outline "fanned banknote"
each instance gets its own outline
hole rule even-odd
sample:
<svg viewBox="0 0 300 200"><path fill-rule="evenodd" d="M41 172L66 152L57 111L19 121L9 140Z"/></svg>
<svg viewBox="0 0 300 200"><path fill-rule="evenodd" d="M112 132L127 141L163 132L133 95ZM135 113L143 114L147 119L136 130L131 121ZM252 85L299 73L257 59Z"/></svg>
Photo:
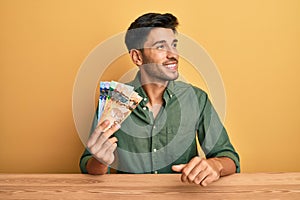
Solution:
<svg viewBox="0 0 300 200"><path fill-rule="evenodd" d="M110 124L107 129L115 123L121 124L130 114L136 107L142 99L139 95L135 92L133 87L119 82L112 81L110 82L100 82L100 93L99 102L98 115L98 119L101 123L106 120L110 120Z"/></svg>
<svg viewBox="0 0 300 200"><path fill-rule="evenodd" d="M99 120L103 112L107 97L108 97L108 93L110 86L110 82L100 82L100 94L98 104L98 118Z"/></svg>

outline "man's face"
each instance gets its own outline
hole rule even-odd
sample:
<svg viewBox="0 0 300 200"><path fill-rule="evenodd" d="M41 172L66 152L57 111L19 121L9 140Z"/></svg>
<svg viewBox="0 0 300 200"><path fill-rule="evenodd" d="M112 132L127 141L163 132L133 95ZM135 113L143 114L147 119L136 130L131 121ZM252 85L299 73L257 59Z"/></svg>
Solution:
<svg viewBox="0 0 300 200"><path fill-rule="evenodd" d="M140 69L143 70L145 75L150 80L156 82L164 82L177 79L179 75L178 70L178 58L179 58L177 50L177 42L178 42L172 29L160 28L153 28L150 32L144 45L144 49L142 54L143 60L143 64Z"/></svg>

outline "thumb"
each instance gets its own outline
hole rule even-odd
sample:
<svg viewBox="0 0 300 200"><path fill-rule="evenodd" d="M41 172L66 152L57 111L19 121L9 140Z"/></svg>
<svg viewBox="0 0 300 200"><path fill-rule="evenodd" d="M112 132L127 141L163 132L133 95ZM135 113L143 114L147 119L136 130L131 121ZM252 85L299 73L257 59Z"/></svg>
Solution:
<svg viewBox="0 0 300 200"><path fill-rule="evenodd" d="M186 165L187 164L181 164L177 165L173 165L172 167L172 170L176 172L181 172Z"/></svg>

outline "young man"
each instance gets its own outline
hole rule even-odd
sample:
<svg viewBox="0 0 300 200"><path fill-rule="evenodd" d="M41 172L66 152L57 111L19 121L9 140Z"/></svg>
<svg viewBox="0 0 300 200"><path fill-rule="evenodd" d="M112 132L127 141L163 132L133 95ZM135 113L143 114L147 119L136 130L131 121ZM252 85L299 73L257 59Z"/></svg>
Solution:
<svg viewBox="0 0 300 200"><path fill-rule="evenodd" d="M205 186L221 177L240 171L239 157L231 144L226 131L219 119L205 92L194 86L179 81L175 81L178 77L178 58L176 32L176 28L178 24L177 18L171 14L147 13L136 19L129 28L126 34L125 40L131 59L140 68L134 80L128 84L134 86L135 90L143 99L138 106L121 125L116 124L103 133L109 122L105 121L101 125L94 122L93 131L87 143L87 149L82 156L80 165L83 173L96 174L107 174L109 164L116 169L118 173L181 173L181 181L199 184ZM207 158L200 158L197 153L197 137Z"/></svg>

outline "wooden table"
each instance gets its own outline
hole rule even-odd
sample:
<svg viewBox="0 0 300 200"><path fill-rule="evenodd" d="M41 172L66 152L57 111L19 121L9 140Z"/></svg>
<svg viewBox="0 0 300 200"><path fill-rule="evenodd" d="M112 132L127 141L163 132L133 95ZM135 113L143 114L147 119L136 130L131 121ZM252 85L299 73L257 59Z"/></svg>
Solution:
<svg viewBox="0 0 300 200"><path fill-rule="evenodd" d="M143 200L152 199L156 200L163 199L228 199L232 200L237 199L300 199L300 172L296 173L274 173L236 174L222 178L218 181L206 187L202 187L194 184L181 183L179 174L128 175L114 174L99 176L76 174L0 174L0 200L21 199L36 199L40 200L49 199L73 199L71 200L79 199L83 200L104 199L110 200L121 199L136 199Z"/></svg>

